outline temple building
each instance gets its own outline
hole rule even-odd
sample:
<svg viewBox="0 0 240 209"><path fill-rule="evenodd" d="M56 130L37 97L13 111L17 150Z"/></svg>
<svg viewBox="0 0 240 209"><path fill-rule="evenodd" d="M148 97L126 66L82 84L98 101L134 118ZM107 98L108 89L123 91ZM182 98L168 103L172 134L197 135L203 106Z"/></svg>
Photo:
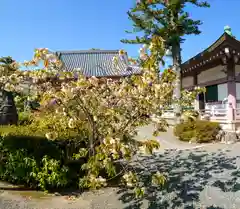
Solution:
<svg viewBox="0 0 240 209"><path fill-rule="evenodd" d="M240 42L233 35L230 26L224 26L224 33L210 46L206 49L182 64L181 72L182 80L182 88L191 90L196 86L205 87L207 92L198 95L195 105L195 109L200 110L215 110L215 114L211 114L216 118L225 118L226 121L234 121L235 124L238 114L237 109L240 108ZM224 110L227 110L226 115L224 115Z"/></svg>
<svg viewBox="0 0 240 209"><path fill-rule="evenodd" d="M126 52L123 57L119 55L119 50L109 50L92 49L88 50L66 51L57 51L56 54L63 64L63 71L72 71L77 69L84 75L88 77L94 76L97 77L105 77L113 79L119 79L119 78L135 74L141 74L141 68L137 66L131 65L128 61L128 56ZM117 59L116 65L113 64L113 61L116 57Z"/></svg>

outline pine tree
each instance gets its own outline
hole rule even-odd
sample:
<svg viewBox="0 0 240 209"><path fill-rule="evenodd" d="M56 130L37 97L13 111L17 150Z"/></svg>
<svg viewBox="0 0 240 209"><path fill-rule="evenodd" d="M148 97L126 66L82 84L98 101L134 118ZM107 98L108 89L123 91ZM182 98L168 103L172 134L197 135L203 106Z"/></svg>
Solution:
<svg viewBox="0 0 240 209"><path fill-rule="evenodd" d="M14 60L13 60L11 56L6 56L8 57L1 57L0 60L0 66L4 67L8 72L9 73L11 74L14 70L16 70L14 67L14 65L11 65L16 61Z"/></svg>
<svg viewBox="0 0 240 209"><path fill-rule="evenodd" d="M165 41L165 46L166 50L170 49L172 53L173 69L177 74L175 94L176 99L179 100L181 97L181 44L184 40L183 36L194 34L196 35L201 33L199 26L203 23L199 20L193 20L185 10L186 7L189 3L198 7L208 7L210 6L206 1L196 0L137 0L136 6L129 11L128 12L129 19L133 22L133 31L127 33L140 33L144 35L138 36L133 40L129 40L125 39L121 40L123 43L136 44L149 44L153 36L157 36L162 37ZM176 105L175 110L175 114L178 119L182 111L180 105Z"/></svg>

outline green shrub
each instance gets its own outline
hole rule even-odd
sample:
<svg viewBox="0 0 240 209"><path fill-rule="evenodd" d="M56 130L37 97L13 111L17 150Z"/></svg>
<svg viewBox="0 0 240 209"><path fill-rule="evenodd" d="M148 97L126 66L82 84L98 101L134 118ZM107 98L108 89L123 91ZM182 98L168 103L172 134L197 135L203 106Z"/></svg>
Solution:
<svg viewBox="0 0 240 209"><path fill-rule="evenodd" d="M79 129L75 129L65 128L68 127L68 119L64 118L64 116L56 116L55 113L51 113L47 112L48 113L40 113L42 112L33 115L35 115L32 122L29 127L31 133L34 133L35 136L40 136L45 137L45 134L52 131L54 126L55 131L59 134L58 140L70 140L83 141L87 142L88 140L89 133L88 131L88 127L86 127L86 123L84 121L80 124L78 124Z"/></svg>
<svg viewBox="0 0 240 209"><path fill-rule="evenodd" d="M46 190L46 188L55 188L64 187L68 184L69 180L68 179L68 174L69 168L63 165L62 167L60 161L53 159L50 158L46 156L44 156L42 160L42 165L38 173L36 173L36 178L39 183L39 187L43 190Z"/></svg>
<svg viewBox="0 0 240 209"><path fill-rule="evenodd" d="M178 137L180 140L185 141L189 141L194 137L195 133L194 134L195 127L195 123L189 120L185 122L183 122L175 126L174 131L174 135Z"/></svg>
<svg viewBox="0 0 240 209"><path fill-rule="evenodd" d="M19 112L18 115L18 124L21 125L27 125L31 124L33 120L31 112Z"/></svg>
<svg viewBox="0 0 240 209"><path fill-rule="evenodd" d="M17 110L20 112L24 111L24 105L25 99L26 101L28 96L26 95L20 95L15 93L14 95L14 99Z"/></svg>
<svg viewBox="0 0 240 209"><path fill-rule="evenodd" d="M207 121L200 120L196 121L196 139L198 139L198 142L210 142L216 140L216 137L219 132L221 129L220 124L216 122L212 122L208 121Z"/></svg>
<svg viewBox="0 0 240 209"><path fill-rule="evenodd" d="M79 178L83 177L86 174L81 169L82 164L86 162L87 158L82 158L77 160L74 158L74 154L79 152L80 148L86 148L86 144L88 141L87 129L82 128L74 131L63 127L58 120L51 115L33 119L31 124L27 125L11 126L4 126L0 127L0 178L10 182L44 190L66 187L78 187ZM58 129L59 137L57 140L49 140L45 137L45 133L50 129L49 123L55 124Z"/></svg>
<svg viewBox="0 0 240 209"><path fill-rule="evenodd" d="M68 177L68 166L62 166L60 160L53 159L48 157L49 156L44 156L40 162L36 160L33 156L29 155L25 150L21 149L21 150L14 151L7 154L6 149L5 152L6 156L4 166L1 162L1 179L17 184L21 184L33 188L38 188L44 190L52 189L66 186L69 182Z"/></svg>
<svg viewBox="0 0 240 209"><path fill-rule="evenodd" d="M221 129L219 124L215 122L205 121L201 120L191 121L190 120L181 123L177 125L176 126L174 129L174 135L178 137L180 140L184 141L197 140L195 141L201 143L204 142L210 142L216 140L216 137L220 129Z"/></svg>
<svg viewBox="0 0 240 209"><path fill-rule="evenodd" d="M193 110L186 110L182 113L181 118L183 121L189 121L187 120L193 121L197 120L199 116L199 113L197 111Z"/></svg>
<svg viewBox="0 0 240 209"><path fill-rule="evenodd" d="M22 112L26 110L26 109L31 110L37 109L41 106L40 105L38 101L38 98L31 98L31 95L27 95L19 94L14 93L14 99L16 107L19 112Z"/></svg>
<svg viewBox="0 0 240 209"><path fill-rule="evenodd" d="M6 180L13 183L27 186L33 188L37 188L45 190L68 186L69 187L73 187L77 186L80 177L84 176L84 172L79 168L87 161L85 159L77 160L73 158L74 153L77 153L80 148L84 147L86 145L69 140L64 141L62 140L50 141L45 138L41 137L20 136L16 136L12 133L9 135L1 138L1 144L0 151L1 155L0 170L0 176L2 180Z"/></svg>
<svg viewBox="0 0 240 209"><path fill-rule="evenodd" d="M81 155L79 150L86 150L88 145L89 135L88 129L84 123L78 124L76 129L68 129L68 120L65 120L64 115L60 118L54 117L54 114L44 114L40 113L30 115L32 119L31 124L14 126L0 126L0 179L16 184L18 184L37 189L45 190L50 190L58 188L64 188L75 187L88 188L88 184L84 180L89 175L86 169L88 165L86 163L92 160L94 163L95 159L85 155ZM100 164L103 162L99 162L100 175L104 177L110 177L115 176L115 164L109 161L108 164L107 169L103 169ZM56 140L50 140L45 137L46 132L52 131L53 124L59 136ZM124 135L123 140L127 140L127 137L132 137L130 136ZM117 178L112 178L112 181L117 179L122 175L117 175ZM103 155L97 155L97 157L101 159ZM84 184L79 182L85 182Z"/></svg>
<svg viewBox="0 0 240 209"><path fill-rule="evenodd" d="M37 171L37 164L35 159L27 156L27 155L25 151L21 149L16 151L10 152L9 152L5 148L4 152L5 150L1 163L1 179L6 180L13 183L20 184L29 184L29 186L33 185L33 181L36 184L35 180L34 175Z"/></svg>

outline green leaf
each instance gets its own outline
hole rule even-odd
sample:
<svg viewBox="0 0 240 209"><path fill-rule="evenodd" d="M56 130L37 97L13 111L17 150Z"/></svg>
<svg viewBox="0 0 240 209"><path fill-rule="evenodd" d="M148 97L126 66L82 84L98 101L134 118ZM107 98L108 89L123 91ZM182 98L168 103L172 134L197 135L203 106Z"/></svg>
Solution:
<svg viewBox="0 0 240 209"><path fill-rule="evenodd" d="M166 181L166 177L158 172L152 176L152 184L154 185L163 186L164 185Z"/></svg>
<svg viewBox="0 0 240 209"><path fill-rule="evenodd" d="M155 137L159 136L160 132L156 130L153 132L153 136Z"/></svg>
<svg viewBox="0 0 240 209"><path fill-rule="evenodd" d="M105 168L109 177L112 177L116 175L116 169L112 162L110 161L109 160L107 164L106 162Z"/></svg>
<svg viewBox="0 0 240 209"><path fill-rule="evenodd" d="M145 188L143 187L139 188L141 187L137 187L134 189L135 195L135 197L138 198L143 198L143 197L145 193Z"/></svg>

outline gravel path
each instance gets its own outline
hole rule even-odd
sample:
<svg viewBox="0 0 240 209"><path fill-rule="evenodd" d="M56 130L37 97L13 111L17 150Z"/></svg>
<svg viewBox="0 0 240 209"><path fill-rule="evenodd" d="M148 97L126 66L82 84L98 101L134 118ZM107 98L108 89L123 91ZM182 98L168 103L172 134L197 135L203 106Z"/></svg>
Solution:
<svg viewBox="0 0 240 209"><path fill-rule="evenodd" d="M40 193L31 193L15 191L1 191L0 196L0 208L13 209L40 209L44 208L49 209L166 209L172 208L177 209L240 209L240 158L239 156L240 144L225 145L221 144L209 145L195 149L195 145L178 143L167 133L158 138L164 145L154 157L142 157L141 161L145 168L141 165L137 164L135 168L142 172L142 180L145 184L147 189L145 198L141 201L134 199L132 195L131 191L122 190L115 188L108 188L94 192L86 192L76 198L71 200L66 196L57 196L53 197L44 195ZM163 189L151 187L148 178L150 173L159 170L167 175L168 179L167 183ZM142 135L148 132L149 128L142 130ZM166 140L170 137L169 142L164 144L163 139Z"/></svg>
<svg viewBox="0 0 240 209"><path fill-rule="evenodd" d="M160 143L161 147L160 150L167 150L171 149L176 150L182 150L198 148L208 146L214 145L211 143L204 144L190 143L181 141L176 138L173 133L173 129L174 128L170 127L167 132L163 132L157 137L156 138ZM152 125L148 125L150 126L146 126L139 129L137 139L140 140L152 139L153 138L152 135L154 129Z"/></svg>

